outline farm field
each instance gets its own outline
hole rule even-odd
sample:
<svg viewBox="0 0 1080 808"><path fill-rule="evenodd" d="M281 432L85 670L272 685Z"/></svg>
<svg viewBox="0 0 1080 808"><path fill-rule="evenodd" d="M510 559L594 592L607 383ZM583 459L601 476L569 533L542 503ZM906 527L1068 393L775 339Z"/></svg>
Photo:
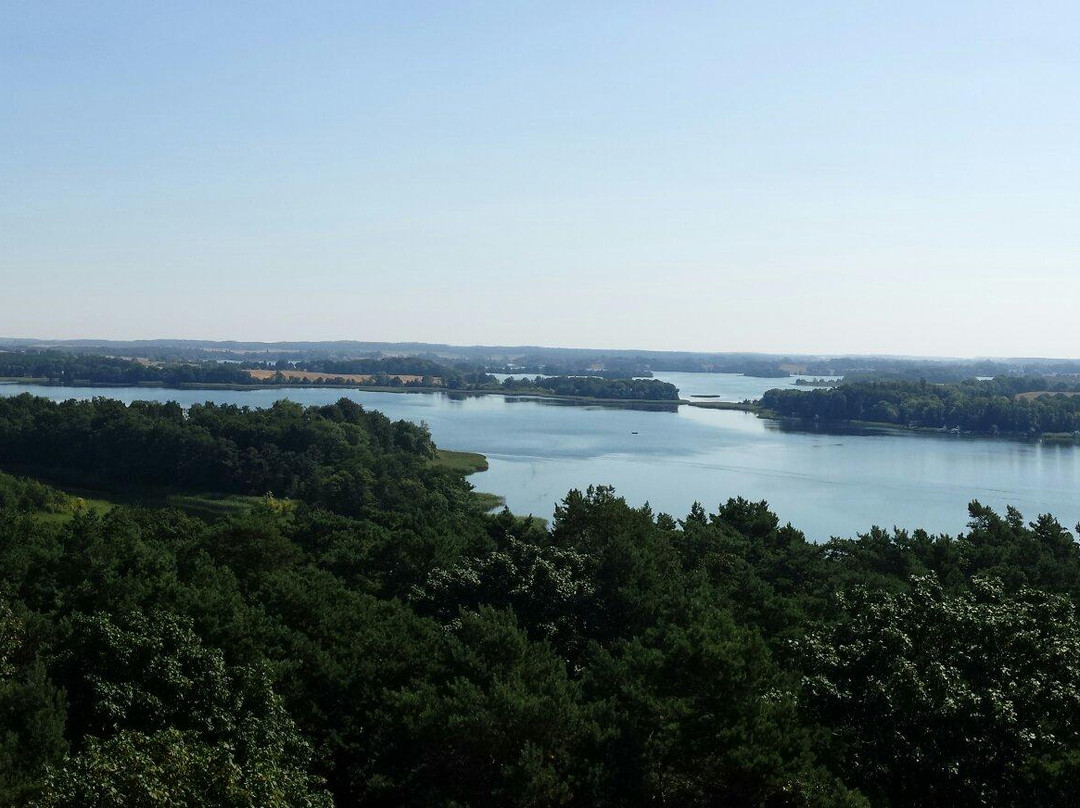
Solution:
<svg viewBox="0 0 1080 808"><path fill-rule="evenodd" d="M280 371L284 379L291 381L308 381L315 382L319 380L341 379L345 381L360 384L372 383L375 377L370 374L342 374L322 372L291 370ZM259 381L272 381L279 371L275 370L249 370L248 372L253 379ZM419 383L423 381L424 376L409 374L396 374L389 377L397 379L403 383ZM442 379L435 378L432 382L436 385L441 385Z"/></svg>

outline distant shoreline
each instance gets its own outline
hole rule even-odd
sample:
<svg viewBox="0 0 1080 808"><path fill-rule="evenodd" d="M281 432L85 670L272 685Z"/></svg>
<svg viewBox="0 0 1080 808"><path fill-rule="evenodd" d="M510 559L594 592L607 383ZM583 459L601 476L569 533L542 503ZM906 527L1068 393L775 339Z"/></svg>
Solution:
<svg viewBox="0 0 1080 808"><path fill-rule="evenodd" d="M495 395L514 399L529 398L568 403L637 408L645 407L670 409L693 402L682 399L623 399L576 396L535 391L469 390L450 389L442 386L396 386L323 383L299 384L282 383L242 385L222 383L186 383L178 385L168 385L158 382L126 383L112 383L81 381L62 383L46 379L24 378L0 379L0 384L35 384L41 386L61 388L123 389L127 388L169 390L222 390L242 392L247 391L285 389L336 389L362 392L431 394L440 393L452 396L482 396Z"/></svg>
<svg viewBox="0 0 1080 808"><path fill-rule="evenodd" d="M799 427L796 431L811 433L847 428L853 430L866 430L876 434L910 434L928 437L942 437L958 439L998 440L1033 444L1038 443L1060 446L1069 446L1080 445L1080 439L1070 433L1054 433L1048 432L1035 435L1011 432L998 432L958 431L931 427L901 425L893 423L864 420L818 420L780 415L769 410L758 408L754 411L761 418Z"/></svg>

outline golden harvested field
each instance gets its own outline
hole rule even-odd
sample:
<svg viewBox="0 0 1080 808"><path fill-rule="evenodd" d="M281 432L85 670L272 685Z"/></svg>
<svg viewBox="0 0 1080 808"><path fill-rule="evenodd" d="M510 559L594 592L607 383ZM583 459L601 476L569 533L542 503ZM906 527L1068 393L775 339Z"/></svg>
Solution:
<svg viewBox="0 0 1080 808"><path fill-rule="evenodd" d="M306 380L314 382L320 379L327 381L334 379L341 379L347 382L362 384L371 382L374 377L369 374L338 374L319 372L292 370L280 371L287 381L299 381ZM273 379L278 371L274 370L249 370L248 372L253 379L260 381L269 381ZM418 375L399 374L392 377L399 379L402 383L417 382L422 381L423 377ZM435 385L441 384L441 380L435 379Z"/></svg>

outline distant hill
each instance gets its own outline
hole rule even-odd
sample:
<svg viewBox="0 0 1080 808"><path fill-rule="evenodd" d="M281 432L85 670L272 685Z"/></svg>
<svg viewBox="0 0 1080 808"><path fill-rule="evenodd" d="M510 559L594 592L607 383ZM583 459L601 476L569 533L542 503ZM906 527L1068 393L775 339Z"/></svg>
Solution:
<svg viewBox="0 0 1080 808"><path fill-rule="evenodd" d="M633 375L653 371L726 372L768 377L795 375L828 376L870 374L933 381L954 381L975 376L1080 374L1080 359L1016 358L974 359L895 356L666 351L635 349L579 348L521 345L513 346L463 346L440 343L359 341L279 341L275 342L162 339L116 341L93 339L56 340L0 337L0 349L58 349L114 356L137 356L158 359L211 359L245 361L376 358L390 356L405 356L474 363L495 372L562 373L584 370L614 370Z"/></svg>

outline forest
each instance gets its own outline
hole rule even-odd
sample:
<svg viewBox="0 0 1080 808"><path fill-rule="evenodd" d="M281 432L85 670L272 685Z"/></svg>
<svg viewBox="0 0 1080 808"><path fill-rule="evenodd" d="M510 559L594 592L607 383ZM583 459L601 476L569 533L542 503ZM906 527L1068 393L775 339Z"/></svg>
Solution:
<svg viewBox="0 0 1080 808"><path fill-rule="evenodd" d="M954 383L932 383L925 381L847 381L835 387L809 390L769 390L763 396L759 404L764 411L783 417L832 421L863 421L939 430L954 429L975 434L1030 436L1049 434L1070 434L1080 429L1080 388L1075 381L1050 380L1040 376L1005 377L986 380L971 379Z"/></svg>
<svg viewBox="0 0 1080 808"><path fill-rule="evenodd" d="M300 361L279 360L270 364L251 360L223 362L210 359L170 359L159 361L54 350L0 352L0 378L34 378L67 385L86 384L121 385L154 384L169 386L208 384L248 385L257 384L248 371L253 369L282 371L297 370L324 373L328 382L337 377L359 374L371 375L373 384L381 378L388 383L395 375L439 376L446 385L454 388L494 382L493 377L487 376L472 366L454 366L415 356L339 360L327 359Z"/></svg>
<svg viewBox="0 0 1080 808"><path fill-rule="evenodd" d="M238 364L207 361L187 362L176 361L161 365L129 358L102 356L96 354L49 350L45 351L0 351L0 378L16 378L39 379L58 384L134 385L149 384L176 386L193 383L232 384L246 384L251 382L250 375L241 369Z"/></svg>
<svg viewBox="0 0 1080 808"><path fill-rule="evenodd" d="M584 375L580 376L526 377L508 377L498 387L505 392L539 392L553 395L624 400L679 401L679 391L675 385L655 379L645 378L607 378Z"/></svg>
<svg viewBox="0 0 1080 808"><path fill-rule="evenodd" d="M436 448L425 427L390 420L347 400L309 409L283 402L263 411L229 406L50 401L25 395L0 401L0 465L0 523L0 803L48 806L731 805L795 806L1072 805L1080 784L1080 551L1072 533L1049 515L1025 518L971 503L969 529L957 537L868 527L863 535L814 544L759 502L733 499L677 517L632 506L604 485L567 493L550 524L478 508L467 479L435 462ZM85 503L80 490L104 500L135 482L198 491L226 491L264 498L248 513L201 519L177 509ZM39 481L76 484L74 495Z"/></svg>

